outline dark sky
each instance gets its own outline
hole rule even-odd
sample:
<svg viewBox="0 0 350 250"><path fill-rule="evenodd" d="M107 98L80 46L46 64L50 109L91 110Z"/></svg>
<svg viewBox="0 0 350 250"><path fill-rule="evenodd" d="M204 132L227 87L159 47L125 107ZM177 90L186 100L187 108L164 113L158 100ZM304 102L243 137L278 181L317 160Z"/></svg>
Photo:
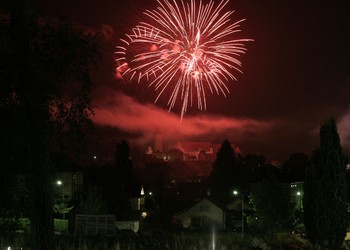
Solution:
<svg viewBox="0 0 350 250"><path fill-rule="evenodd" d="M350 154L350 0L329 1L245 0L230 1L227 7L236 11L232 16L233 20L247 19L242 23L240 36L255 39L247 44L248 54L241 56L243 74L235 73L239 81L228 83L230 94L225 98L215 95L207 96L208 106L206 111L198 111L195 107L189 110L182 123L177 110L169 112L163 101L154 104L156 93L144 84L122 82L114 78L114 63L113 58L116 45L120 45L119 41L135 24L143 19L142 10L146 8L151 9L157 4L155 0L108 1L82 0L53 0L47 8L50 13L67 18L81 27L99 35L101 43L103 60L98 71L94 73L93 101L97 106L94 122L100 126L110 126L116 129L115 138L130 136L130 143L151 144L152 134L157 127L161 131L169 146L179 140L196 140L221 142L225 139L238 145L244 153L259 153L265 155L269 160L276 159L283 160L293 152L303 152L310 154L318 144L318 128L326 118L333 117L337 120L338 127L345 153Z"/></svg>

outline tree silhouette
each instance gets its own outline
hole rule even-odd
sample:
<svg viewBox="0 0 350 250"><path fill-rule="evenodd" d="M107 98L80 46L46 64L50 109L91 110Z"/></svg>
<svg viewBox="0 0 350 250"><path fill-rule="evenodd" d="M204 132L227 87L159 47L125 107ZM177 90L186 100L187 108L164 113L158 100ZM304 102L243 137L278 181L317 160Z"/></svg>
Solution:
<svg viewBox="0 0 350 250"><path fill-rule="evenodd" d="M237 187L242 185L240 179L242 177L239 165L233 149L229 141L225 140L222 144L217 154L217 157L213 164L213 169L210 175L209 180L210 193L219 200L223 202L227 202L232 195L232 190Z"/></svg>
<svg viewBox="0 0 350 250"><path fill-rule="evenodd" d="M130 149L128 143L124 140L121 141L121 142L116 145L115 157L116 161L116 167L117 175L120 181L123 185L130 185L134 184L135 180L134 179L134 173L132 163L130 156Z"/></svg>
<svg viewBox="0 0 350 250"><path fill-rule="evenodd" d="M314 152L311 161L312 164L307 168L304 186L304 197L303 201L304 209L304 223L311 242L316 245L329 249L338 249L342 243L346 234L346 230L348 222L347 209L347 196L345 176L345 163L339 136L337 130L335 119L329 119L320 127L320 146Z"/></svg>
<svg viewBox="0 0 350 250"><path fill-rule="evenodd" d="M303 153L295 153L290 155L287 161L283 163L282 168L281 166L282 175L285 181L290 182L299 182L304 180L305 176L305 170L309 164L309 160L307 155Z"/></svg>
<svg viewBox="0 0 350 250"><path fill-rule="evenodd" d="M10 18L0 20L0 47L1 63L0 78L2 86L0 97L0 120L5 122L1 122L1 130L8 131L0 149L5 149L6 155L6 164L16 167L16 171L25 173L29 191L29 197L28 202L32 227L33 241L32 249L42 249L49 250L54 248L52 187L53 183L51 175L55 166L52 158L55 152L64 150L63 145L71 146L77 138L81 137L79 124L88 123L92 109L89 98L90 84L89 70L98 57L96 41L93 37L78 30L68 23L62 22L57 19L37 18L32 12L29 1L23 0L16 1L5 1L7 9ZM70 90L68 95L66 90Z"/></svg>
<svg viewBox="0 0 350 250"><path fill-rule="evenodd" d="M109 213L115 214L118 219L123 219L123 216L130 211L130 202L129 198L130 192L135 186L134 174L130 154L130 149L128 143L124 140L116 144L115 159L115 164L105 165L97 169L95 168L90 169L86 174L86 179L89 183L93 183L96 187L100 188L102 198L106 201L107 211Z"/></svg>

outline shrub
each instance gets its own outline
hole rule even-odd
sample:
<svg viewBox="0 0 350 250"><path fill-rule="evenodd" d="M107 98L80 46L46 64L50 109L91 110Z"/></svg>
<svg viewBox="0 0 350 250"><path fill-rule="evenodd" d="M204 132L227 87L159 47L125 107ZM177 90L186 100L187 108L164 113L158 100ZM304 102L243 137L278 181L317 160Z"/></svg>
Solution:
<svg viewBox="0 0 350 250"><path fill-rule="evenodd" d="M62 234L63 233L68 233L68 220L58 219L54 219L54 231Z"/></svg>

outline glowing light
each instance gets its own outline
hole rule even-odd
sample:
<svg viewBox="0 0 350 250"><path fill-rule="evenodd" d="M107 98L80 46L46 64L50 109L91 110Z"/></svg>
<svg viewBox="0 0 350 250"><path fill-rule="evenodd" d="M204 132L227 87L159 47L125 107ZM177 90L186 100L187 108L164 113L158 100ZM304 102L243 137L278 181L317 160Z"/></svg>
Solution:
<svg viewBox="0 0 350 250"><path fill-rule="evenodd" d="M214 226L212 228L212 244L211 249L215 250L216 248L216 234Z"/></svg>
<svg viewBox="0 0 350 250"><path fill-rule="evenodd" d="M192 0L188 2L173 0L157 0L159 5L156 9L144 11L145 21L141 22L135 26L130 34L126 34L126 38L121 40L125 46L117 46L117 61L116 76L138 81L145 80L159 92L155 102L164 94L169 94L168 104L170 110L174 107L178 99L182 101L181 118L185 115L188 105L192 106L195 99L199 110L206 109L206 97L208 93L227 96L229 90L225 83L230 80L237 80L231 71L240 71L241 63L238 59L240 55L245 53L246 49L244 43L253 40L249 39L240 39L235 37L239 31L240 24L244 19L232 23L230 17L234 11L223 11L229 0L223 0L217 5L211 0L206 4Z"/></svg>
<svg viewBox="0 0 350 250"><path fill-rule="evenodd" d="M145 194L143 186L142 186L140 194L142 196L146 195Z"/></svg>

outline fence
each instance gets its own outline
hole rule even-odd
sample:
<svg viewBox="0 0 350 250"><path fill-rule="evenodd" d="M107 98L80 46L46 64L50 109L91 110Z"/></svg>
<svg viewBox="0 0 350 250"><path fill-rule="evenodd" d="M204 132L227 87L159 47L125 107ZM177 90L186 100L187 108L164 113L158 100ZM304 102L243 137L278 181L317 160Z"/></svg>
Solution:
<svg viewBox="0 0 350 250"><path fill-rule="evenodd" d="M91 215L81 214L77 214L75 215L74 226L74 231L75 235L114 235L115 233L115 216L113 215Z"/></svg>

